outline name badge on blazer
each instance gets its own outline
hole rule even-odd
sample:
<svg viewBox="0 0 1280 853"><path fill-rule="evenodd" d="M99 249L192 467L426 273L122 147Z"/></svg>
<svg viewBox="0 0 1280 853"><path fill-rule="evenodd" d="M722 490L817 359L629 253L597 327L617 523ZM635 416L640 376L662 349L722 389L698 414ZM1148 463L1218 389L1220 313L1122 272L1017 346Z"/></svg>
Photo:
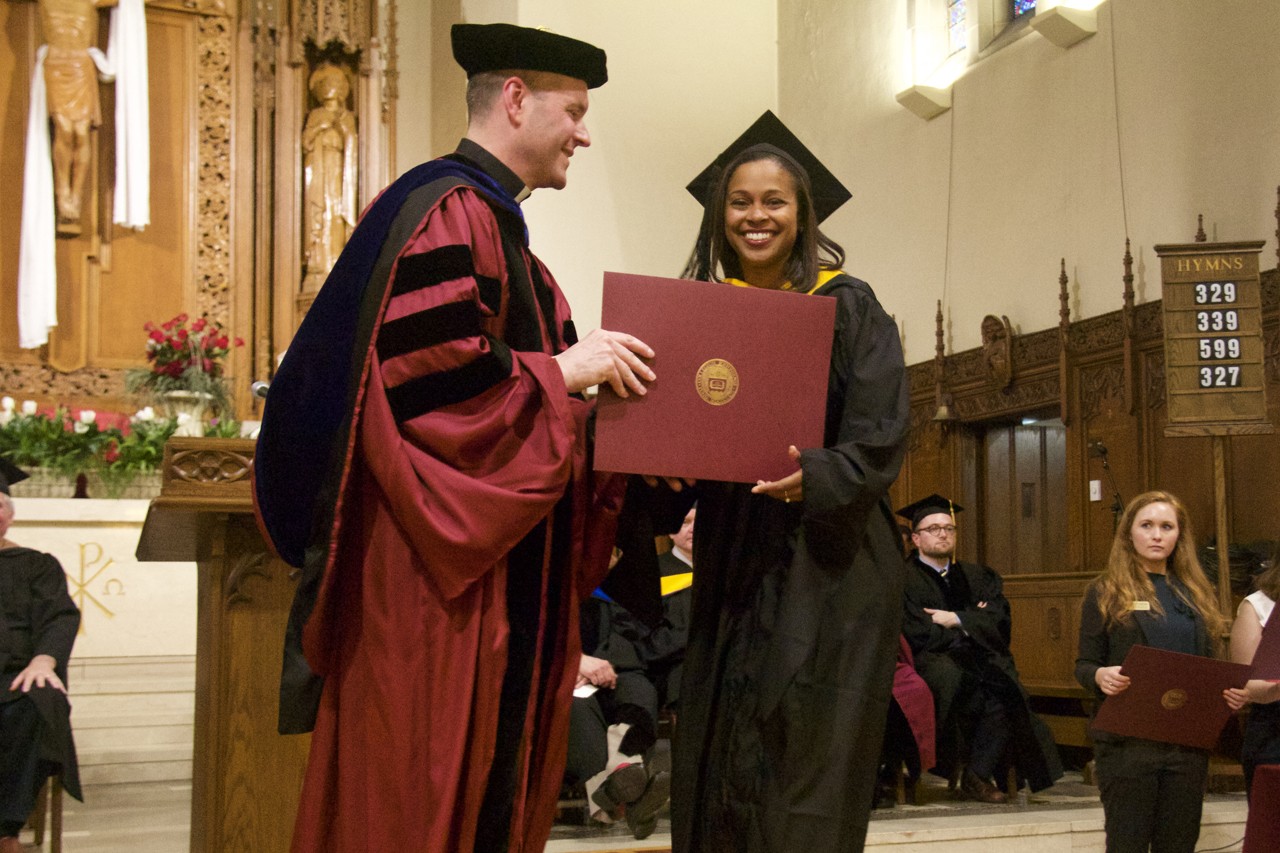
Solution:
<svg viewBox="0 0 1280 853"><path fill-rule="evenodd" d="M1131 610L1136 611L1151 611L1151 605L1149 601L1141 600L1132 601Z"/></svg>

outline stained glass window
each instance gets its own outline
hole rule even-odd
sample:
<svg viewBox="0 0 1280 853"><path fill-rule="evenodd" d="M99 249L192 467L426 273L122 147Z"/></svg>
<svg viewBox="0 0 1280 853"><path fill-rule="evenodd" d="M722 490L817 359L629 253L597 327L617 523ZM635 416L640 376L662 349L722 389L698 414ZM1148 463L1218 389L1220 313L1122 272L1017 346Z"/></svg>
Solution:
<svg viewBox="0 0 1280 853"><path fill-rule="evenodd" d="M964 49L967 43L967 0L948 0L948 16L949 54L953 54Z"/></svg>
<svg viewBox="0 0 1280 853"><path fill-rule="evenodd" d="M1010 4L1010 15L1011 19L1015 19L1019 17L1035 10L1036 6L1036 0L1009 0Z"/></svg>

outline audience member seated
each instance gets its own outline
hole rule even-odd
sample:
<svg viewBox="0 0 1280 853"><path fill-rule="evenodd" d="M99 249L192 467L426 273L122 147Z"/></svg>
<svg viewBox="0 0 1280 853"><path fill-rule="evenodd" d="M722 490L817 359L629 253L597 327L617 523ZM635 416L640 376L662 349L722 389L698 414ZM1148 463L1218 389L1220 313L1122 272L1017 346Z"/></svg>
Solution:
<svg viewBox="0 0 1280 853"><path fill-rule="evenodd" d="M645 670L631 634L638 623L624 608L598 592L581 605L581 626L583 654L571 714L565 785L584 783L593 820L609 824L623 815L635 838L643 839L654 831L658 813L668 800L670 787L670 756L656 746L658 692Z"/></svg>
<svg viewBox="0 0 1280 853"><path fill-rule="evenodd" d="M66 578L58 561L50 555L17 545L5 538L15 515L8 485L26 478L26 474L0 458L0 678L0 816L0 853L18 853L24 849L18 841L19 832L34 808L39 791L47 777L61 772L64 790L82 800L70 723L70 708L66 695L67 665L79 623L79 612L68 594Z"/></svg>
<svg viewBox="0 0 1280 853"><path fill-rule="evenodd" d="M681 681L692 599L693 567L693 535L697 507L686 513L679 530L671 536L672 548L659 556L662 596L662 620L655 628L647 629L642 625L633 625L635 643L650 679L658 690L659 708L666 710L674 717L678 716Z"/></svg>
<svg viewBox="0 0 1280 853"><path fill-rule="evenodd" d="M957 769L964 767L959 789L965 796L987 803L1002 803L1006 798L994 781L1010 760L1034 792L1051 785L1062 775L1061 763L1049 729L1031 711L1010 651L1010 611L999 574L988 567L952 561L956 543L955 514L963 508L936 494L903 508L898 513L911 523L913 552L908 558L903 630L915 658L915 668L933 693L937 726L938 774L954 780Z"/></svg>
<svg viewBox="0 0 1280 853"><path fill-rule="evenodd" d="M915 669L910 647L904 637L900 637L899 655L894 674L892 695L882 748L880 773L875 808L893 807L897 799L897 779L899 771L905 766L905 796L908 803L915 804L914 790L924 768L933 768L936 763L934 703L928 687Z"/></svg>

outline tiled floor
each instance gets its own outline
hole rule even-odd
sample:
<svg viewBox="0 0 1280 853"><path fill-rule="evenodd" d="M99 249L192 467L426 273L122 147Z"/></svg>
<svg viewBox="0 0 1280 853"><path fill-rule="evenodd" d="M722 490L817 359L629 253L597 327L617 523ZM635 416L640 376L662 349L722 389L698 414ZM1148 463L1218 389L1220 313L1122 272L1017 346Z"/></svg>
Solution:
<svg viewBox="0 0 1280 853"><path fill-rule="evenodd" d="M64 850L68 853L185 853L189 847L190 785L157 782L89 786L84 804L64 797ZM1100 831L1101 812L1094 787L1082 784L1079 774L1070 774L1058 785L1005 806L984 806L955 799L941 781L930 779L917 804L873 812L870 839L873 846L878 833L897 852L914 847L896 836L908 833L933 832L962 825L971 827L974 838L985 833L977 828L1060 820L1096 822ZM633 841L624 824L604 828L558 824L546 849L547 853L574 853L578 851L663 850L670 845L669 822L664 818L653 835L643 841ZM1214 810L1244 813L1243 794L1210 795L1206 816ZM1224 849L1239 850L1239 843ZM31 842L29 832L22 840Z"/></svg>

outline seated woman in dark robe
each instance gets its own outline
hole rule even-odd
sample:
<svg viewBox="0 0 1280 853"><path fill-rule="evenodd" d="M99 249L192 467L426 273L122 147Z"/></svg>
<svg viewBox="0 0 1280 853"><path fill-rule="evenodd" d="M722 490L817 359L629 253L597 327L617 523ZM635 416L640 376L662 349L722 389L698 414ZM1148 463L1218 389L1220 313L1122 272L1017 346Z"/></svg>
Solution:
<svg viewBox="0 0 1280 853"><path fill-rule="evenodd" d="M14 507L9 492L9 483L26 477L4 460L0 460L0 676L0 805L0 853L17 853L22 850L17 836L33 809L40 788L48 776L61 771L64 788L78 799L82 799L69 721L70 709L66 696L66 668L81 616L68 593L65 575L58 561L50 555L19 546L5 538L14 517Z"/></svg>

